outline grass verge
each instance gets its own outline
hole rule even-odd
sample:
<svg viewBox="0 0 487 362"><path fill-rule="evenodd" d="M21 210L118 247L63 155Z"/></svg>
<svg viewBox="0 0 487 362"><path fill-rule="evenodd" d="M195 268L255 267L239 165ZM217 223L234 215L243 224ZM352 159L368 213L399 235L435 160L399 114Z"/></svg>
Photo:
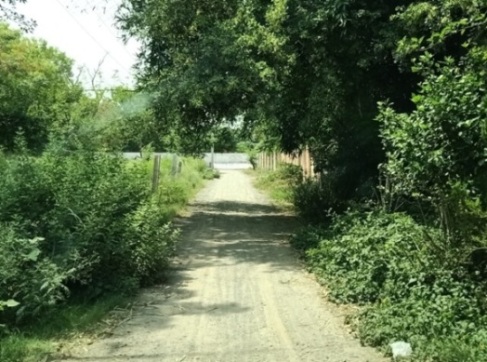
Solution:
<svg viewBox="0 0 487 362"><path fill-rule="evenodd" d="M282 164L274 171L256 170L258 171L248 171L255 176L255 180L254 185L259 189L265 192L269 195L273 202L280 207L287 209L293 209L294 191L294 186L300 183L302 179L302 172L300 167L292 165Z"/></svg>
<svg viewBox="0 0 487 362"><path fill-rule="evenodd" d="M31 362L46 361L53 357L66 357L72 347L79 343L89 343L93 338L110 334L113 329L129 315L133 301L133 297L110 295L91 302L73 301L52 310L43 316L26 324L20 326L0 340L0 362Z"/></svg>

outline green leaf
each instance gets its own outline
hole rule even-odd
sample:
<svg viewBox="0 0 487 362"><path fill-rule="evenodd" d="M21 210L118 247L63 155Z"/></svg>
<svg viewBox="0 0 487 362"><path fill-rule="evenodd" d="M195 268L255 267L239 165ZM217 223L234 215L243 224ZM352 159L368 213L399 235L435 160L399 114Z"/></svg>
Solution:
<svg viewBox="0 0 487 362"><path fill-rule="evenodd" d="M40 254L41 253L39 249L34 249L25 257L29 260L33 261L37 261Z"/></svg>
<svg viewBox="0 0 487 362"><path fill-rule="evenodd" d="M19 305L20 305L20 303L12 299L8 300L7 300L4 305L7 307L11 308L16 307Z"/></svg>

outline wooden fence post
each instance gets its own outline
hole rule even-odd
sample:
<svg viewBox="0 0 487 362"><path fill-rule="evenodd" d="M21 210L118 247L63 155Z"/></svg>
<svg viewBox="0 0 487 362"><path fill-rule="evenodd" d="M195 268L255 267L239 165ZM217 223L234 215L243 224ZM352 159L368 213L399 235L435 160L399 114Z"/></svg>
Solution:
<svg viewBox="0 0 487 362"><path fill-rule="evenodd" d="M152 193L156 193L158 189L160 179L161 161L161 155L155 155L154 158L153 172L152 179Z"/></svg>

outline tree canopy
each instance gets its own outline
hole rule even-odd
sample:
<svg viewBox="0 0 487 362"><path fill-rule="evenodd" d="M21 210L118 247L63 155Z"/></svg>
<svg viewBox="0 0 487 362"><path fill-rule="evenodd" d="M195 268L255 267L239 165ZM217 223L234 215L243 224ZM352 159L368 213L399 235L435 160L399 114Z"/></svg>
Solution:
<svg viewBox="0 0 487 362"><path fill-rule="evenodd" d="M260 131L262 144L271 148L276 146L288 152L297 151L307 146L311 149L317 169L327 173L340 197L345 199L360 197L363 184L377 183L378 165L388 160L382 139L384 123L376 121L380 102L389 102L397 113L415 113L422 88L431 83L432 66L424 66L428 58L435 65L450 59L444 66L465 68L465 58L475 55L479 63L485 38L485 3L476 0L428 1L398 0L334 0L218 1L125 0L120 11L120 25L127 33L140 39L143 44L140 56L139 83L155 93L157 118L167 127L178 129L182 135L196 137L208 131L216 124L233 119L238 115L244 116L245 127Z"/></svg>

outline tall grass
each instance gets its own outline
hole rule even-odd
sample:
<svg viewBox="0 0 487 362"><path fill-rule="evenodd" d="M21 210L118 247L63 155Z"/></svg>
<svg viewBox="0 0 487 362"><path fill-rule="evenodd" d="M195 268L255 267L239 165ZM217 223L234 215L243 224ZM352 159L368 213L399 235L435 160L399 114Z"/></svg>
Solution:
<svg viewBox="0 0 487 362"><path fill-rule="evenodd" d="M294 191L294 187L302 182L302 169L298 166L287 164L282 164L274 171L257 170L255 174L256 175L255 184L256 187L268 193L272 200L277 204L283 207L290 207L292 206Z"/></svg>

